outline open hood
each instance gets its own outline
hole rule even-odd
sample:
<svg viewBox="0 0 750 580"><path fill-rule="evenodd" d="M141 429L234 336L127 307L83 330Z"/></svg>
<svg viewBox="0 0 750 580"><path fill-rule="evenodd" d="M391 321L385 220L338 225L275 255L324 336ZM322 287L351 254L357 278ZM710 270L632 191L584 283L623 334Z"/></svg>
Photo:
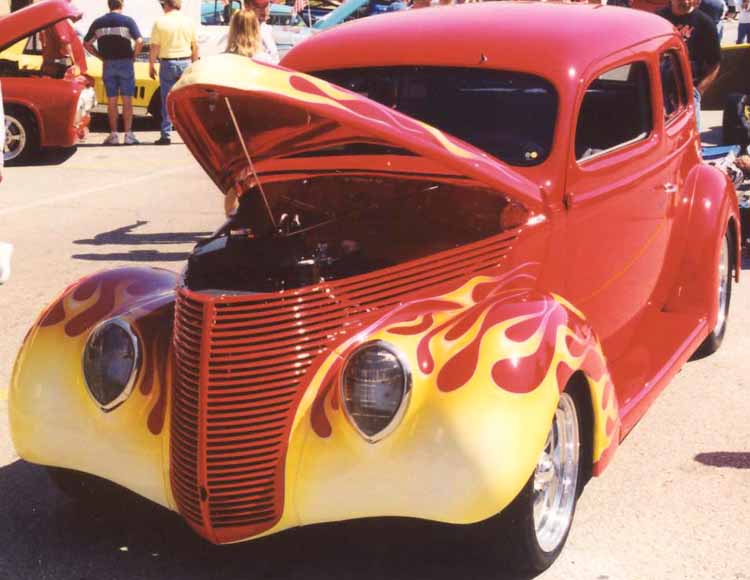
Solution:
<svg viewBox="0 0 750 580"><path fill-rule="evenodd" d="M542 210L542 196L537 186L512 168L484 152L433 127L320 79L280 67L258 63L246 57L226 54L200 60L187 71L168 96L170 114L187 146L223 193L235 187L245 190L253 186L256 174L262 182L296 175L354 171L403 176L432 176L438 179L471 180L491 189L513 197L535 213Z"/></svg>
<svg viewBox="0 0 750 580"><path fill-rule="evenodd" d="M44 0L0 18L0 52L6 49L20 40L66 19L77 21L82 17L82 13L73 5L65 0Z"/></svg>

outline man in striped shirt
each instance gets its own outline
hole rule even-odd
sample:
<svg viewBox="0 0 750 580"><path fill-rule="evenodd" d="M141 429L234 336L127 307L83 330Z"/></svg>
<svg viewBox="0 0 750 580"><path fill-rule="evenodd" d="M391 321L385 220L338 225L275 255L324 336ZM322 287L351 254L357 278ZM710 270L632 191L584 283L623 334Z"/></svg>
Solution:
<svg viewBox="0 0 750 580"><path fill-rule="evenodd" d="M118 115L117 96L121 96L123 104L124 144L129 145L139 144L138 140L132 132L133 109L132 100L135 90L134 61L142 50L143 42L138 26L132 18L122 14L123 0L107 0L110 12L94 20L84 38L84 45L91 54L103 61L103 78L108 100L108 114L111 133L104 141L105 145L119 145L119 137L117 131Z"/></svg>

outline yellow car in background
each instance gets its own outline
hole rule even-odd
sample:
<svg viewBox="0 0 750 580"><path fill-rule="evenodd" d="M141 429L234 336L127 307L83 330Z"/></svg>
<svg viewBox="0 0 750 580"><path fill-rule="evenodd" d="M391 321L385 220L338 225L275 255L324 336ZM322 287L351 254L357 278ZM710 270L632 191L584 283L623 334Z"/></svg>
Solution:
<svg viewBox="0 0 750 580"><path fill-rule="evenodd" d="M133 100L134 113L142 115L150 114L155 119L157 123L161 121L161 99L159 85L159 81L149 78L149 69L147 60L141 61L135 61L135 92ZM40 70L42 62L41 45L38 35L22 40L0 53L0 60L9 60L18 61L20 70ZM86 56L87 74L95 80L95 89L98 105L95 111L106 112L107 97L102 77L102 61L90 55ZM145 49L141 56L147 59L148 53Z"/></svg>

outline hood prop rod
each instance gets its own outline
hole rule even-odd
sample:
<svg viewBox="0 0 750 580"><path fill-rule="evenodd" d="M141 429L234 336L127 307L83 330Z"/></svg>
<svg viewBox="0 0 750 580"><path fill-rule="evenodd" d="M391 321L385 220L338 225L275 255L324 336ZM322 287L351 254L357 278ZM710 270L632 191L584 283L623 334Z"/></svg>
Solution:
<svg viewBox="0 0 750 580"><path fill-rule="evenodd" d="M228 98L229 97L224 97L225 102L229 112L237 135L247 160L248 164L257 184L266 208L270 220L275 231L278 228L270 207L267 196L264 191L260 180L256 172L250 155L240 129L232 107Z"/></svg>

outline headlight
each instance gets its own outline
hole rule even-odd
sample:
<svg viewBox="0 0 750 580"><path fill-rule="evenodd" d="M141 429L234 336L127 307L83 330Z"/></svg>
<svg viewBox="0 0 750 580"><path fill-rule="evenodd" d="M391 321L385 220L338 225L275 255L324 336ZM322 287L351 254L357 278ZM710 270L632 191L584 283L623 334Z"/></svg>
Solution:
<svg viewBox="0 0 750 580"><path fill-rule="evenodd" d="M103 410L110 411L126 400L132 391L139 360L139 345L137 337L128 324L120 319L112 319L99 324L90 335L84 351L83 366L85 381L89 392Z"/></svg>
<svg viewBox="0 0 750 580"><path fill-rule="evenodd" d="M411 374L408 367L394 347L384 342L376 341L364 345L351 354L343 370L341 384L342 398L346 415L361 435L371 443L378 441L393 431L402 419L407 406L411 389Z"/></svg>

